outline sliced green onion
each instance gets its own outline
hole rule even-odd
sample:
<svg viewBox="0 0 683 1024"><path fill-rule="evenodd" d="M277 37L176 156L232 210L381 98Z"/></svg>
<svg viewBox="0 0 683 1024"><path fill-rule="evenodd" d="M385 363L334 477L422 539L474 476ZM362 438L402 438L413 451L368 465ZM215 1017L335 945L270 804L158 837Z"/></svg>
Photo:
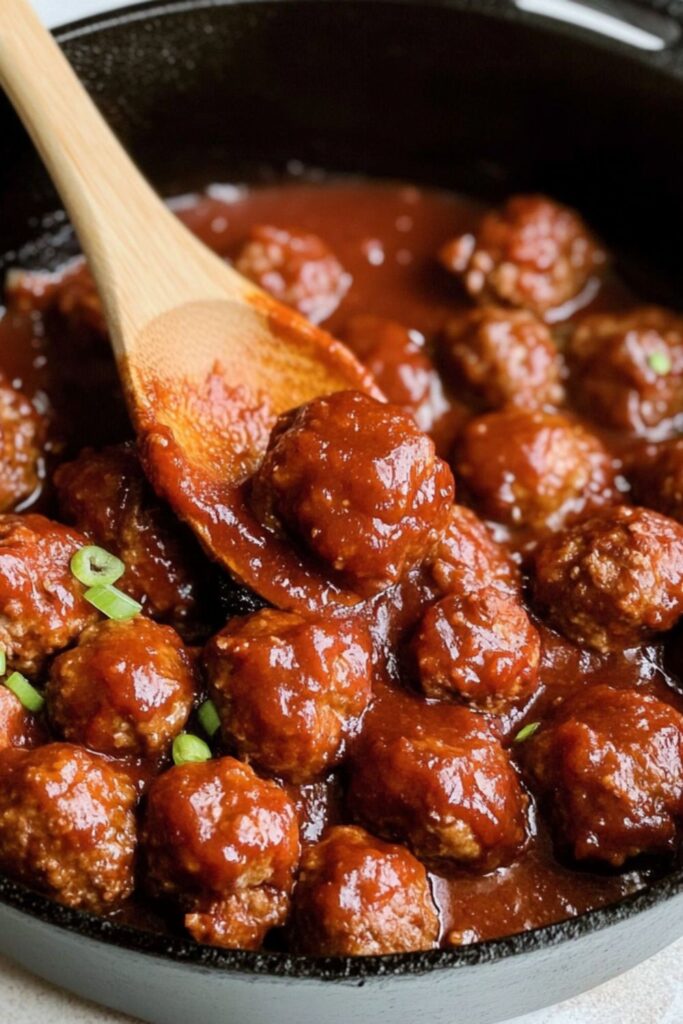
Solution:
<svg viewBox="0 0 683 1024"><path fill-rule="evenodd" d="M672 367L671 359L668 353L660 350L656 351L649 355L648 360L648 364L655 374L665 376L671 371Z"/></svg>
<svg viewBox="0 0 683 1024"><path fill-rule="evenodd" d="M139 614L142 609L141 604L112 585L98 585L90 588L84 594L85 599L110 619L119 620L126 620Z"/></svg>
<svg viewBox="0 0 683 1024"><path fill-rule="evenodd" d="M529 723L522 728L517 734L514 739L514 743L522 743L534 735L540 727L541 723L538 721Z"/></svg>
<svg viewBox="0 0 683 1024"><path fill-rule="evenodd" d="M70 562L71 571L78 581L89 587L114 584L123 574L125 570L125 564L118 558L97 545L89 545L83 547L75 553Z"/></svg>
<svg viewBox="0 0 683 1024"><path fill-rule="evenodd" d="M201 725L204 730L209 737L213 737L218 732L221 724L217 709L213 701L209 699L204 702L198 709L198 718Z"/></svg>
<svg viewBox="0 0 683 1024"><path fill-rule="evenodd" d="M0 649L0 675L5 675L7 666L6 663L6 653L4 649Z"/></svg>
<svg viewBox="0 0 683 1024"><path fill-rule="evenodd" d="M196 735L185 733L181 733L174 739L172 747L172 756L174 762L177 766L193 762L203 762L211 759L212 754L210 749L206 742Z"/></svg>
<svg viewBox="0 0 683 1024"><path fill-rule="evenodd" d="M43 697L21 673L15 671L5 680L4 684L20 701L23 706L28 710L35 713L39 713L44 707L45 701Z"/></svg>

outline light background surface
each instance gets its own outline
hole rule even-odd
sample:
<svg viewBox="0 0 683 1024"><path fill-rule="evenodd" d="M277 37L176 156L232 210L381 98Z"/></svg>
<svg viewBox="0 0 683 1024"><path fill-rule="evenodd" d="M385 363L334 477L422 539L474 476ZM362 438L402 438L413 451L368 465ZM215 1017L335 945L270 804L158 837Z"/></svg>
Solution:
<svg viewBox="0 0 683 1024"><path fill-rule="evenodd" d="M585 995L548 1010L528 1016L510 1024L683 1024L683 939L651 960L621 977ZM100 1024L124 1024L132 1019L90 1005L33 978L21 969L0 958L0 1021L15 1024ZM34 6L51 26L96 13L100 10L122 7L128 0L34 0ZM195 1024L212 1024L198 1020Z"/></svg>

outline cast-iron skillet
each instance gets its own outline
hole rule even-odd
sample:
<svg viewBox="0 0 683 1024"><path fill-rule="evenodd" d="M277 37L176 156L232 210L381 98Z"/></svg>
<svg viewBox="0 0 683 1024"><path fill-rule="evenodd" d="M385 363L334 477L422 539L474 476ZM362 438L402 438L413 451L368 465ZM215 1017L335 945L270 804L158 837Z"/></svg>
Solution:
<svg viewBox="0 0 683 1024"><path fill-rule="evenodd" d="M683 236L683 56L677 14L683 19L680 1L620 9L648 31L647 50L519 11L510 0L343 0L182 1L138 6L75 24L57 32L72 63L120 137L160 190L173 194L213 180L253 179L280 172L292 161L331 170L410 179L460 189L494 199L516 190L543 190L578 207L622 257L622 270L655 298L675 302L683 282L680 255ZM488 1024L555 1002L617 974L683 934L683 871L677 870L636 896L561 924L450 951L356 959L295 957L281 954L222 951L132 928L59 906L21 886L0 878L0 950L49 979L112 1006L163 1024L199 1022L246 1024L349 1024L354 1020L402 1024L423 1015L432 1024ZM5 264L59 261L74 243L55 212L60 205L19 123L5 102L0 100L2 222L0 244ZM48 232L51 244L25 245Z"/></svg>

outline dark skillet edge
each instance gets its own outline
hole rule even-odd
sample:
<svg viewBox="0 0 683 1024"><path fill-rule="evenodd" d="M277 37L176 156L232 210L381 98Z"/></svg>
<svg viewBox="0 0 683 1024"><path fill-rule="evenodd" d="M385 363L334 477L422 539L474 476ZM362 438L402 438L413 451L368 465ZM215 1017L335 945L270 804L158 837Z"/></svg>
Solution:
<svg viewBox="0 0 683 1024"><path fill-rule="evenodd" d="M641 891L603 908L592 910L565 921L495 940L486 941L448 950L356 958L346 957L315 958L281 953L228 950L199 945L190 940L146 931L83 911L68 908L21 884L0 876L0 904L26 914L48 925L131 952L144 954L203 969L216 969L245 975L364 984L367 979L419 976L438 970L481 965L559 945L628 920L673 898L683 892L683 869L677 869ZM210 8L230 5L237 0L160 0L150 3L140 3L72 22L55 30L56 39L63 42L118 24L176 13L193 8ZM489 12L518 20L531 20L515 7L494 3ZM589 34L594 45L624 51L624 46ZM587 38L585 30L555 23L555 30ZM425 0L429 6L454 6L451 0ZM648 60L648 54L630 51L634 60ZM456 7L476 6L470 0L457 0ZM412 0L383 0L384 3L408 3ZM478 13L486 14L490 9L477 6Z"/></svg>

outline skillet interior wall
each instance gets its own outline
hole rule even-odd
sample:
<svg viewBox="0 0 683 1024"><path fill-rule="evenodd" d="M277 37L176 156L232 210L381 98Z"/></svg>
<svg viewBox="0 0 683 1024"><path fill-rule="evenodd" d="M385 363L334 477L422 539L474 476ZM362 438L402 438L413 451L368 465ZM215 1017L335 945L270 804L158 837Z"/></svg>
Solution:
<svg viewBox="0 0 683 1024"><path fill-rule="evenodd" d="M113 18L107 27L65 35L66 53L104 113L158 188L168 193L209 181L255 176L262 165L282 168L291 157L322 168L427 181L494 199L514 190L545 190L581 208L625 260L629 273L638 275L643 264L654 270L646 287L651 297L671 301L683 280L678 243L683 233L683 149L678 128L683 112L683 74L674 54L650 56L567 29L553 31L544 23L514 16L510 5L493 0L480 4L302 0L169 6L157 17ZM4 99L0 105L3 158L0 162L0 252L14 249L39 233L42 217L60 205L17 120Z"/></svg>

